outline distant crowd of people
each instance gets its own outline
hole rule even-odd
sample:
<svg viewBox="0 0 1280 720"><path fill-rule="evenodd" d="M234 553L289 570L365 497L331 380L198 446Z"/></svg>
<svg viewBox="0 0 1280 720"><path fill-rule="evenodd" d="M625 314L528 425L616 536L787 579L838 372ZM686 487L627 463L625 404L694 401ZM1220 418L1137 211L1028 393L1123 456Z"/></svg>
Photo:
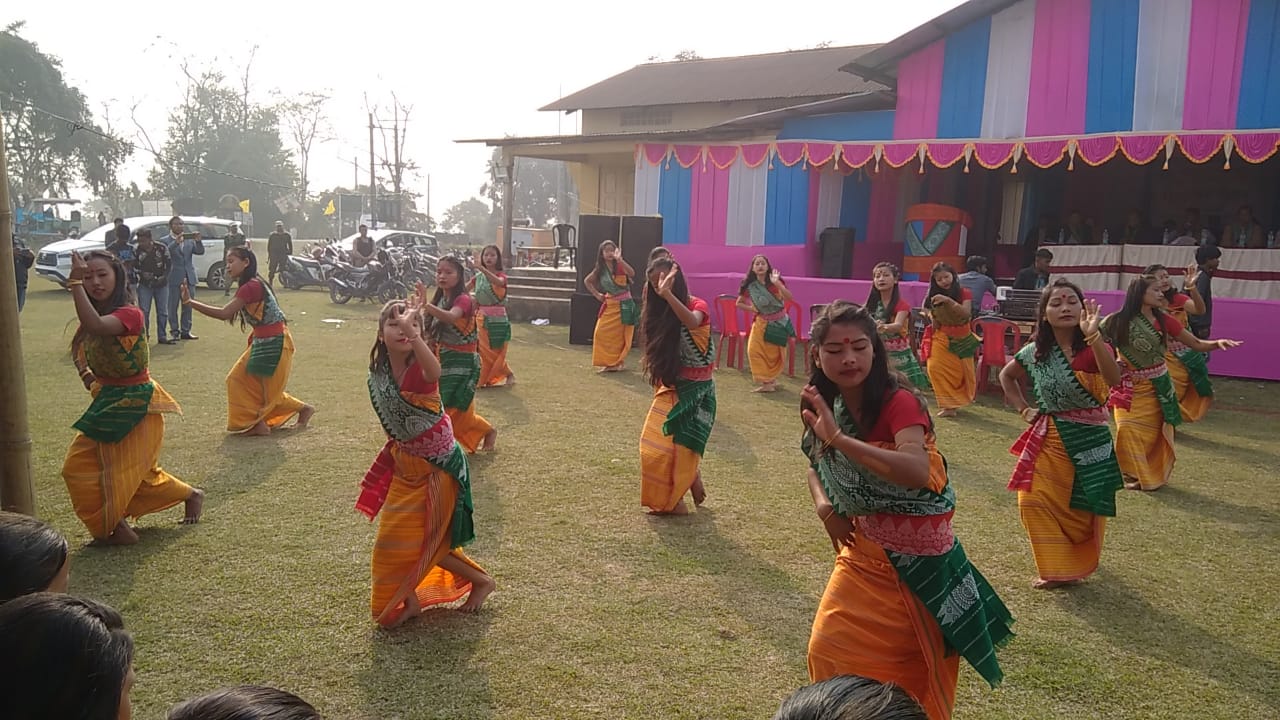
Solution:
<svg viewBox="0 0 1280 720"><path fill-rule="evenodd" d="M1059 225L1051 214L1042 214L1037 223L1026 236L1025 243L1029 249L1047 245L1122 245L1126 244L1187 246L1206 245L1239 249L1260 249L1276 247L1276 230L1268 232L1256 218L1252 206L1242 205L1238 209L1234 218L1223 228L1220 236L1205 225L1199 208L1187 208L1181 223L1172 218L1157 228L1147 222L1140 211L1135 209L1129 211L1124 225L1115 232L1108 228L1099 229L1091 219L1087 219L1079 210L1069 214L1065 224Z"/></svg>

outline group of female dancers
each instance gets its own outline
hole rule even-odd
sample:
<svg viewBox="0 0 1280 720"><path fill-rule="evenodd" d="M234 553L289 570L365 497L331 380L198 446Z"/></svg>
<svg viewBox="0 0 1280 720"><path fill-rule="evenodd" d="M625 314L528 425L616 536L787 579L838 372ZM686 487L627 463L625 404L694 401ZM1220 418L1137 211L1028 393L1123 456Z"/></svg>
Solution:
<svg viewBox="0 0 1280 720"><path fill-rule="evenodd" d="M872 291L865 305L834 300L814 316L809 339L809 381L800 395L809 491L838 557L815 618L807 659L814 682L851 673L901 685L933 719L951 716L961 655L993 686L1002 677L994 651L1012 636L1010 612L965 554L951 527L956 502L922 391L931 385L944 416L972 401L978 340L972 330L970 298L949 266L939 263L930 277L926 375L909 344L911 309L899 296L897 268L884 262L874 269ZM1001 373L1001 383L1030 426L1012 449L1019 456L1012 479L1039 573L1036 587L1048 588L1083 578L1096 569L1105 518L1115 514L1115 494L1123 483L1151 490L1166 482L1172 466L1172 426L1181 421L1180 396L1194 414L1210 394L1197 353L1234 347L1234 340L1197 340L1172 313L1197 310L1199 300L1172 293L1167 271L1156 266L1131 283L1124 307L1106 320L1077 287L1061 279L1043 291L1034 342L1021 349ZM412 297L384 305L369 362L368 394L388 439L362 481L356 508L370 518L380 516L372 563L371 615L383 626L396 626L432 607L462 601L461 611L477 610L495 587L494 579L461 551L475 537L467 453L495 447L497 431L475 412L476 388L515 382L505 356L511 333L504 307L507 281L499 248L488 246L469 285L463 260L440 258L433 299L420 286ZM184 523L198 521L203 494L158 468L163 426L159 413L177 411L177 404L150 377L140 312L128 302L123 265L107 252L74 258L70 285L80 322L72 348L83 380L95 397L78 428L63 471L77 513L97 540L124 544L138 540L126 520L185 501ZM643 373L655 392L640 438L641 503L656 515L681 515L707 499L700 466L716 417L715 360L708 303L692 295L679 265L664 247L650 254L640 303L630 295L636 273L610 241L602 245L586 284L602 302L591 359L601 371L622 371L637 325L641 326ZM240 289L221 309L181 297L197 312L251 326L249 345L227 377L229 432L267 435L294 416L304 428L315 409L284 392L294 349L284 315L248 249L237 248L227 264ZM756 313L748 345L757 392L774 392L783 350L796 333L785 308L792 295L766 257L755 257L736 303ZM1107 423L1108 386L1119 430L1114 446ZM1020 388L1027 378L1037 402L1030 408ZM1182 388L1170 367L1181 363Z"/></svg>

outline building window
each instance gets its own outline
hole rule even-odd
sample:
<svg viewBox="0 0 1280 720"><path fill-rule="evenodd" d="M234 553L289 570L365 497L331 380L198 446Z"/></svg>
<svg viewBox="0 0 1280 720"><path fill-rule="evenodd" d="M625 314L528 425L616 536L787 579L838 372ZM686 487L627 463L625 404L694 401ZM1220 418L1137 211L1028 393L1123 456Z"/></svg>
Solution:
<svg viewBox="0 0 1280 720"><path fill-rule="evenodd" d="M649 126L659 126L672 124L672 111L668 108L660 108L643 107L623 109L621 113L621 126L626 127Z"/></svg>

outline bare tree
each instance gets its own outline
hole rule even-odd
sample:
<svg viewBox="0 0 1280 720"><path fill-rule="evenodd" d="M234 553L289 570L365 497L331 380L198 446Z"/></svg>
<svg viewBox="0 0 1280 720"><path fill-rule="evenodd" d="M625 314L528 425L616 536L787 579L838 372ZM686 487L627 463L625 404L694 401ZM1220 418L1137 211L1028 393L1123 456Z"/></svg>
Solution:
<svg viewBox="0 0 1280 720"><path fill-rule="evenodd" d="M332 139L332 131L325 109L331 97L324 92L306 92L286 98L282 92L277 91L277 96L282 98L277 107L281 121L294 145L299 173L299 204L305 206L309 185L309 159L313 147L317 142L322 144Z"/></svg>

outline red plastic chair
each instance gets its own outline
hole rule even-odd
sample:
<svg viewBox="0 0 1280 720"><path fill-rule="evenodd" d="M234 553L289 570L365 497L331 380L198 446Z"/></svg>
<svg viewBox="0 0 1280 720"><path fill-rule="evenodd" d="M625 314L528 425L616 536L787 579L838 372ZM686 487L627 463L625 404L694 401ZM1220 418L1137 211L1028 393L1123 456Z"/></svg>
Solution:
<svg viewBox="0 0 1280 720"><path fill-rule="evenodd" d="M713 368L720 368L720 357L727 344L729 355L729 367L741 369L745 366L746 347L749 330L749 323L740 323L736 296L726 294L717 296L716 303L720 332Z"/></svg>
<svg viewBox="0 0 1280 720"><path fill-rule="evenodd" d="M801 306L795 300L788 300L785 304L785 311L791 319L796 335L788 340L788 373L789 377L795 377L796 342L802 343L806 359L809 341L808 336L801 334Z"/></svg>
<svg viewBox="0 0 1280 720"><path fill-rule="evenodd" d="M1022 347L1022 333L1017 324L1003 318L983 318L976 321L975 326L982 339L978 368L978 391L982 392L987 387L991 368L1002 369L1007 362L1006 347L1006 338L1012 331L1014 351Z"/></svg>

